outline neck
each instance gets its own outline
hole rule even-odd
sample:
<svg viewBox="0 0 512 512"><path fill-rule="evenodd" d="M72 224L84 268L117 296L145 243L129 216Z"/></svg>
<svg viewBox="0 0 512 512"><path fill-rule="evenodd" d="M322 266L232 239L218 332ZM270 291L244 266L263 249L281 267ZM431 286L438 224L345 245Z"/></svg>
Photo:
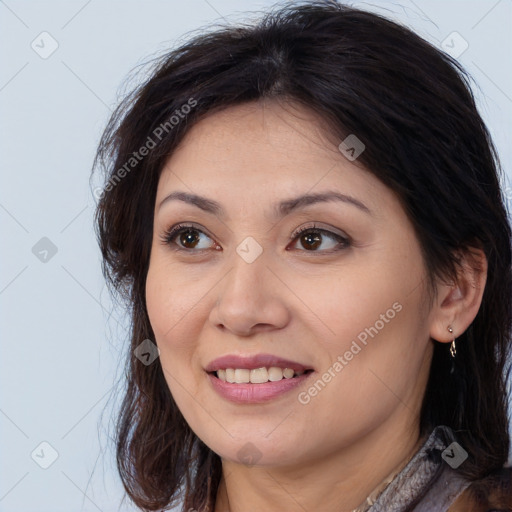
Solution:
<svg viewBox="0 0 512 512"><path fill-rule="evenodd" d="M316 460L300 461L288 467L262 466L249 467L232 462L223 460L223 474L218 488L215 512L245 512L249 510L265 510L269 512L294 509L314 510L320 512L364 510L367 499L385 488L385 482L397 474L407 463L420 447L423 440L419 438L419 427L411 429L381 429L374 431L350 446L330 455Z"/></svg>

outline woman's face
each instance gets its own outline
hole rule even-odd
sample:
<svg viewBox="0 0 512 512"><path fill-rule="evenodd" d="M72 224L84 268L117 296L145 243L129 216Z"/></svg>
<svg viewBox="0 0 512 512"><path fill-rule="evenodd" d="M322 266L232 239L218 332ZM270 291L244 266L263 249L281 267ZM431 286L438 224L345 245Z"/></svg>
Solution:
<svg viewBox="0 0 512 512"><path fill-rule="evenodd" d="M394 194L371 174L362 169L322 136L322 123L305 110L260 102L234 107L212 115L195 125L165 165L158 187L154 215L154 236L146 287L148 311L167 385L187 422L200 439L225 460L274 466L305 463L353 446L383 431L392 436L416 429L432 353L428 330L432 320L426 299L426 275L418 241L406 215ZM179 224L186 230L168 237L168 231Z"/></svg>

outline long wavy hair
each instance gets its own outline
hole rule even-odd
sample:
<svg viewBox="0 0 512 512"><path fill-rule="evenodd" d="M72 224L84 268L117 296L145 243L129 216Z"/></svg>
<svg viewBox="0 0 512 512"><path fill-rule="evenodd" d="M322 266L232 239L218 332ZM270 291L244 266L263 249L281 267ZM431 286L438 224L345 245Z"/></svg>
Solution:
<svg viewBox="0 0 512 512"><path fill-rule="evenodd" d="M145 286L152 241L154 200L162 167L189 129L205 116L235 105L267 98L295 103L316 113L325 123L326 134L339 142L353 132L367 146L357 161L397 194L420 242L432 290L437 278L455 278L459 263L458 254L480 246L488 259L488 275L480 310L469 328L458 338L455 371L451 374L448 344L436 343L420 419L422 436L441 423L451 427L470 456L459 469L473 481L504 466L509 452L507 379L509 372L512 282L511 275L511 234L504 198L500 188L501 168L490 135L476 107L469 77L458 62L406 28L379 15L342 5L335 1L290 2L268 12L256 22L234 26L224 25L198 35L156 60L149 76L119 103L103 134L93 167L103 173L104 183L97 205L95 224L103 259L103 271L113 294L123 299L131 317L130 345L126 351L126 386L116 426L117 467L128 496L141 510L152 511L183 504L183 510L212 511L221 474L221 459L190 430L167 387L159 359L147 367L136 358L133 351L145 339L155 340L146 309Z"/></svg>

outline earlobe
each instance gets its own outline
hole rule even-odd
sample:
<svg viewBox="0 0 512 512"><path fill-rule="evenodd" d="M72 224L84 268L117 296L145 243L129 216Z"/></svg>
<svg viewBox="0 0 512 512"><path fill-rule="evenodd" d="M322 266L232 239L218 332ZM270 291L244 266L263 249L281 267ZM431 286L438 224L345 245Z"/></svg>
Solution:
<svg viewBox="0 0 512 512"><path fill-rule="evenodd" d="M459 266L456 281L449 284L440 282L437 288L437 298L431 311L431 326L430 337L442 343L450 343L466 331L476 317L482 301L487 275L487 260L484 252L478 248L471 248L460 255Z"/></svg>

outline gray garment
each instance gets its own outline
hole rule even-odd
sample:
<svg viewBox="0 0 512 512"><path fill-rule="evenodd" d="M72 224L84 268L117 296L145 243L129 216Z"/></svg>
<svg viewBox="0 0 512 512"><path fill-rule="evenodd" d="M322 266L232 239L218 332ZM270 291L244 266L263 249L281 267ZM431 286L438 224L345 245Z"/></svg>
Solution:
<svg viewBox="0 0 512 512"><path fill-rule="evenodd" d="M446 512L456 499L468 486L471 482L461 477L455 469L462 464L467 454L457 442L453 432L449 427L439 426L434 429L429 437L411 460L405 467L391 482L368 510L368 512Z"/></svg>

